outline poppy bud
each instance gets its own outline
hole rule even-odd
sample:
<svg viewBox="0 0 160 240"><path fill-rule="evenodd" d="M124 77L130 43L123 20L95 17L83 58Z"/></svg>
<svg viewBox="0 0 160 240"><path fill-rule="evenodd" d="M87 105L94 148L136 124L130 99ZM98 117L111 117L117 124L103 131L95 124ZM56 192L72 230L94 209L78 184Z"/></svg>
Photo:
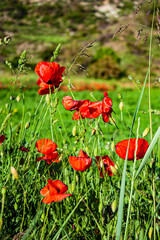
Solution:
<svg viewBox="0 0 160 240"><path fill-rule="evenodd" d="M61 154L59 158L59 160L60 162L63 158L63 154Z"/></svg>
<svg viewBox="0 0 160 240"><path fill-rule="evenodd" d="M92 136L95 135L96 131L96 128L95 128L93 129L92 130L91 136L92 134Z"/></svg>
<svg viewBox="0 0 160 240"><path fill-rule="evenodd" d="M50 97L48 93L46 96L46 103L49 104L50 104Z"/></svg>
<svg viewBox="0 0 160 240"><path fill-rule="evenodd" d="M3 187L2 190L2 195L5 195L6 191L6 187Z"/></svg>
<svg viewBox="0 0 160 240"><path fill-rule="evenodd" d="M148 127L143 131L142 136L143 137L147 136L150 131L150 127Z"/></svg>
<svg viewBox="0 0 160 240"><path fill-rule="evenodd" d="M117 95L118 99L122 99L122 97L121 93L118 93Z"/></svg>
<svg viewBox="0 0 160 240"><path fill-rule="evenodd" d="M103 208L103 205L102 198L99 205L99 213L101 213Z"/></svg>
<svg viewBox="0 0 160 240"><path fill-rule="evenodd" d="M75 125L72 130L72 135L75 136L76 136L77 128Z"/></svg>
<svg viewBox="0 0 160 240"><path fill-rule="evenodd" d="M122 101L121 101L119 105L119 106L120 111L124 111L123 110L124 105Z"/></svg>
<svg viewBox="0 0 160 240"><path fill-rule="evenodd" d="M14 208L17 212L18 207L17 203L14 204Z"/></svg>
<svg viewBox="0 0 160 240"><path fill-rule="evenodd" d="M109 150L110 148L110 142L107 142L105 146L106 150Z"/></svg>
<svg viewBox="0 0 160 240"><path fill-rule="evenodd" d="M111 148L112 151L116 150L115 149L115 144L113 140L111 143L110 149Z"/></svg>
<svg viewBox="0 0 160 240"><path fill-rule="evenodd" d="M117 170L114 166L110 166L111 170L111 171L113 174L118 176L119 175Z"/></svg>
<svg viewBox="0 0 160 240"><path fill-rule="evenodd" d="M25 126L25 129L28 129L30 126L30 122L27 122Z"/></svg>
<svg viewBox="0 0 160 240"><path fill-rule="evenodd" d="M11 172L13 176L13 179L18 179L18 174L15 168L13 167L11 167Z"/></svg>
<svg viewBox="0 0 160 240"><path fill-rule="evenodd" d="M160 111L156 110L154 110L154 114L156 115L160 115Z"/></svg>
<svg viewBox="0 0 160 240"><path fill-rule="evenodd" d="M18 95L16 99L18 103L20 100L20 96Z"/></svg>
<svg viewBox="0 0 160 240"><path fill-rule="evenodd" d="M97 156L97 147L95 147L94 152L94 156Z"/></svg>
<svg viewBox="0 0 160 240"><path fill-rule="evenodd" d="M148 233L149 239L153 239L152 238L153 227L151 226Z"/></svg>
<svg viewBox="0 0 160 240"><path fill-rule="evenodd" d="M112 202L111 207L113 213L116 211L117 207L117 200L116 199Z"/></svg>

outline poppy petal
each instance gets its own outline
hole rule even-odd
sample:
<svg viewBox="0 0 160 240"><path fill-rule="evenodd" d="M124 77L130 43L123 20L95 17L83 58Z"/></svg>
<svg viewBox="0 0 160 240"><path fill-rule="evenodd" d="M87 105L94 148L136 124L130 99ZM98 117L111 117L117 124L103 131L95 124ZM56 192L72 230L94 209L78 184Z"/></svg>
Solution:
<svg viewBox="0 0 160 240"><path fill-rule="evenodd" d="M41 139L36 142L36 146L37 150L43 154L45 154L45 155L53 153L56 149L57 148L57 144L55 144L52 140L48 139Z"/></svg>

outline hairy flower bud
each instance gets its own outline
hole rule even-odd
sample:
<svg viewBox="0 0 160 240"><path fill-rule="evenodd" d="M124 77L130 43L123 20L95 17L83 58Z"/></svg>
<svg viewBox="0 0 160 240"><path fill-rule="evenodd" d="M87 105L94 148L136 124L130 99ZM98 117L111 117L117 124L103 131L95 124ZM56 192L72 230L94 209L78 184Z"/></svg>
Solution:
<svg viewBox="0 0 160 240"><path fill-rule="evenodd" d="M117 200L116 199L112 202L111 207L113 213L116 211L117 207Z"/></svg>
<svg viewBox="0 0 160 240"><path fill-rule="evenodd" d="M11 167L11 172L13 176L13 179L18 179L18 175L17 170L13 167Z"/></svg>
<svg viewBox="0 0 160 240"><path fill-rule="evenodd" d="M147 136L150 131L150 127L148 127L143 131L142 136L143 137Z"/></svg>
<svg viewBox="0 0 160 240"><path fill-rule="evenodd" d="M72 130L72 135L75 136L76 136L77 131L77 127L75 125Z"/></svg>
<svg viewBox="0 0 160 240"><path fill-rule="evenodd" d="M120 111L124 111L123 110L124 105L122 101L121 101L119 105L119 106Z"/></svg>
<svg viewBox="0 0 160 240"><path fill-rule="evenodd" d="M30 126L30 122L27 122L25 125L25 129L28 129Z"/></svg>

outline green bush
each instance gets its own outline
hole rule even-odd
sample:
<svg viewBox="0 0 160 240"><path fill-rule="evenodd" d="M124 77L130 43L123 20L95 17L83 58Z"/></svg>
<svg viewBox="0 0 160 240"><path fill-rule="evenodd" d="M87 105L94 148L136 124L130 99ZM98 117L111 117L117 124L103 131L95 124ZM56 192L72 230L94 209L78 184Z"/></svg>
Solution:
<svg viewBox="0 0 160 240"><path fill-rule="evenodd" d="M98 60L89 66L88 71L89 75L96 78L108 79L115 78L119 78L122 73L122 72L117 63L112 57L113 56L103 56L103 58L98 59Z"/></svg>

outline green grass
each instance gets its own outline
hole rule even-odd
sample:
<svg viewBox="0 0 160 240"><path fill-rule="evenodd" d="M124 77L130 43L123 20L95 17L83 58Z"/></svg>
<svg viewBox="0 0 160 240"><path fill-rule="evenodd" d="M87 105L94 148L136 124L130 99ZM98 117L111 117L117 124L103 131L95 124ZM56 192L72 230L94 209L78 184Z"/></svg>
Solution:
<svg viewBox="0 0 160 240"><path fill-rule="evenodd" d="M83 124L79 121L73 121L71 118L73 113L64 109L62 102L63 96L71 94L69 92L65 93L61 91L57 92L58 103L58 107L53 115L52 124L53 137L58 146L58 151L62 153L63 157L61 162L55 163L50 166L43 161L38 163L34 160L42 154L38 154L34 144L38 139L45 138L52 138L50 116L50 111L44 97L35 117L36 110L41 100L41 96L37 95L37 90L33 89L22 91L8 90L2 89L1 93L0 110L2 115L1 124L9 112L13 112L4 132L6 137L5 141L1 147L1 167L0 169L2 178L1 187L6 187L3 218L3 225L1 234L2 238L10 239L20 231L20 226L25 239L52 239L56 236L61 238L76 239L98 239L102 238L103 233L108 239L112 239L115 235L115 229L117 218L117 210L113 213L110 207L114 200L119 198L120 182L124 160L118 158L114 151L106 146L113 136L115 143L129 137L129 130L120 121L119 99L117 97L118 92L108 92L113 101L113 110L116 112L111 115L115 118L119 130L112 124L105 124L100 118L99 123L103 136L98 131L96 135L91 135L92 129L98 124L97 120L83 120ZM131 219L129 225L130 229L134 221L136 223L135 228L129 231L131 238L135 239L140 236L142 229L145 233L145 228L152 216L152 209L147 207L151 204L152 198L151 181L152 177L150 165L147 162L135 185L135 195L133 195L131 210ZM63 202L52 203L50 206L45 206L41 201L41 196L39 192L46 184L47 179L59 179L70 187L68 192L73 194L73 197L66 198ZM94 160L95 155L105 155L108 154L118 166L119 176L106 177L105 179L100 178L99 173ZM126 106L123 111L123 117L125 125L130 127L135 109L135 105L139 97L139 93L136 89L135 90L121 91L123 101ZM81 148L87 152L93 159L91 168L83 173L79 172L74 172L68 162L69 155L76 156ZM149 119L147 98L144 96L138 115L140 122L139 137L143 133L144 129L149 126ZM126 190L125 197L124 220L125 222L128 201L129 197L130 181L133 163L129 162L127 168ZM85 99L89 99L95 101L88 90L81 92L73 92L76 100ZM153 96L152 109L158 109L160 98L158 89L152 89L151 94ZM12 180L10 172L10 166L14 166L18 170L19 180ZM159 116L153 115L154 120L153 129L153 134L157 130L159 123ZM30 148L31 152L20 152L17 148L19 144ZM100 101L103 99L103 93L98 91L93 93L94 97ZM19 94L21 99L19 103L15 99L10 101L10 96L17 97ZM76 136L72 136L72 129L76 124L77 130ZM158 201L158 193L159 185L157 181L156 186L157 199L156 204ZM133 131L136 136L137 129L137 120ZM30 127L25 130L25 124L30 121ZM18 134L17 127L20 122L22 127ZM136 170L140 166L141 160L136 163ZM159 167L155 171L155 175L158 176ZM150 142L149 135L144 138ZM24 198L24 191L21 186L25 189L26 198ZM131 114L131 119L128 115L127 110ZM85 128L87 130L85 134L82 133ZM24 221L21 220L24 213ZM53 104L55 96L53 93ZM122 226L122 233L124 230L124 226ZM147 88L145 94L148 95ZM140 111L145 111L145 114Z"/></svg>

